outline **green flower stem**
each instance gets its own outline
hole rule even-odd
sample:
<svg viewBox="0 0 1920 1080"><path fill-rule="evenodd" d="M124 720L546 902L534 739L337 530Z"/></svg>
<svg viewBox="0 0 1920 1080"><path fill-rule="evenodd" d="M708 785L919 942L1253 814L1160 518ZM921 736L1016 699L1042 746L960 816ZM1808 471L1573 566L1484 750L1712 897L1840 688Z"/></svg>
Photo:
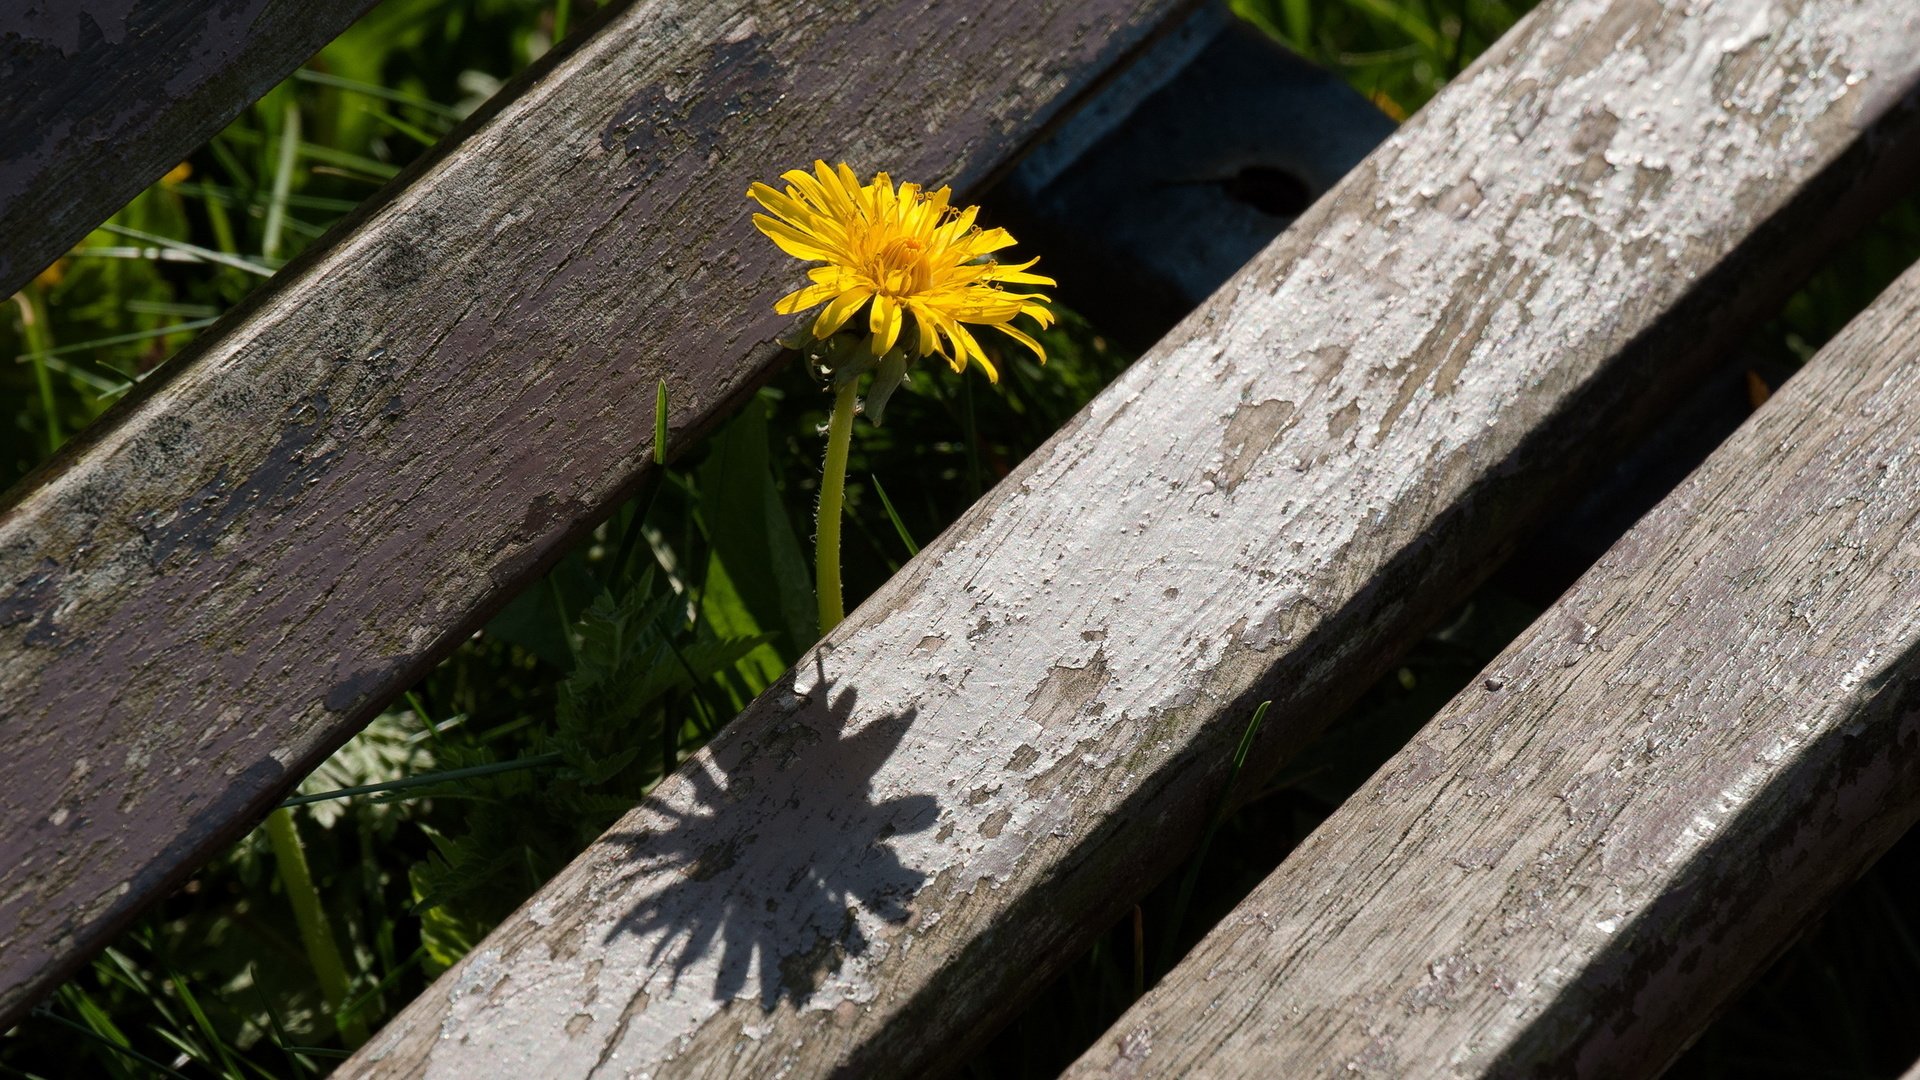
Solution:
<svg viewBox="0 0 1920 1080"><path fill-rule="evenodd" d="M363 1021L340 1012L348 997L349 982L341 955L322 909L291 811L281 806L267 817L266 831L275 855L276 867L293 909L302 942L328 1008L332 1012L343 1039L349 1046L357 1047L366 1041L368 1034Z"/></svg>
<svg viewBox="0 0 1920 1080"><path fill-rule="evenodd" d="M855 380L848 380L836 394L828 426L828 443L816 523L816 575L820 630L823 637L844 619L841 579L840 541L846 467L857 394Z"/></svg>
<svg viewBox="0 0 1920 1080"><path fill-rule="evenodd" d="M15 294L14 298L21 310L21 323L26 343L33 362L38 390L43 408L46 424L45 436L50 454L57 451L64 438L60 423L58 405L48 366L50 351L47 332L41 320L40 309L31 296L34 286Z"/></svg>

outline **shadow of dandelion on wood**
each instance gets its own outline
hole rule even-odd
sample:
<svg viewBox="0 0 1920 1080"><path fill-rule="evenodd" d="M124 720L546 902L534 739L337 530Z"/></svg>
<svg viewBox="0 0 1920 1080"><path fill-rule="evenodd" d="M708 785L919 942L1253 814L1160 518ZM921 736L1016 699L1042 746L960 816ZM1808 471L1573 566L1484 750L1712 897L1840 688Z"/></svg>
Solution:
<svg viewBox="0 0 1920 1080"><path fill-rule="evenodd" d="M782 999L801 1006L851 959L875 946L862 926L862 913L887 924L904 926L912 915L907 903L927 881L927 875L905 865L887 842L891 837L924 832L935 824L941 810L934 796L920 793L875 801L872 780L911 727L915 709L857 720L857 689L834 689L821 669L819 682L797 702L792 715L755 746L745 761L757 773L807 769L809 780L779 807L742 806L753 792L752 774L744 768L729 776L707 756L694 759L681 773L695 805L655 804L652 808L669 827L609 833L602 842L624 846L632 862L628 880L674 872L604 934L605 945L629 935L649 943L648 965L670 964L672 989L695 970L713 971L715 1001L754 996L769 1011Z"/></svg>

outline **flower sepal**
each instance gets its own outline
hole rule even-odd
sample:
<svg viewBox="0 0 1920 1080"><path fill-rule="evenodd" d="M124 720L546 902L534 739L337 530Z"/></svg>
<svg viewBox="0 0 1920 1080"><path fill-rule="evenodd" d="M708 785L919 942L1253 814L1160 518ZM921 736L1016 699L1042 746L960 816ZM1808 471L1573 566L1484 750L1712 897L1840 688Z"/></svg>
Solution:
<svg viewBox="0 0 1920 1080"><path fill-rule="evenodd" d="M785 349L796 352L805 353L814 348L818 341L811 332L810 324L803 323L795 325L775 338L776 344Z"/></svg>
<svg viewBox="0 0 1920 1080"><path fill-rule="evenodd" d="M872 372L873 377L862 402L861 411L875 427L881 424L886 406L892 395L907 380L909 356L905 348L897 347L876 358L870 350L868 336L857 333L841 333L821 341L807 337L801 350L811 373L830 392L836 392Z"/></svg>
<svg viewBox="0 0 1920 1080"><path fill-rule="evenodd" d="M868 347L868 340L865 334L841 333L822 340L809 337L806 346L801 350L807 362L810 373L830 391L837 391L877 367L881 358L873 356Z"/></svg>
<svg viewBox="0 0 1920 1080"><path fill-rule="evenodd" d="M875 369L874 377L869 386L863 402L863 413L874 426L880 426L887 403L895 391L907 378L908 358L905 350L897 347L881 358Z"/></svg>

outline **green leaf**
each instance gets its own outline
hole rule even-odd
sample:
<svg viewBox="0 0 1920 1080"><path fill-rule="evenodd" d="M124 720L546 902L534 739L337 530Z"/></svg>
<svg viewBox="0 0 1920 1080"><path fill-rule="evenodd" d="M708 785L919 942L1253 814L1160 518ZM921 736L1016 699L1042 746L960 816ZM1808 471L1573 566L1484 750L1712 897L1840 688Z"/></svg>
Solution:
<svg viewBox="0 0 1920 1080"><path fill-rule="evenodd" d="M411 877L417 913L425 913L476 893L491 890L499 880L522 859L523 853L514 846L488 843L496 837L469 834L456 839L428 831L434 850L427 861L415 866Z"/></svg>
<svg viewBox="0 0 1920 1080"><path fill-rule="evenodd" d="M705 624L717 637L768 639L755 616L747 607L733 582L724 562L715 554L710 556L705 585L701 597L702 613ZM762 644L741 657L735 667L742 686L723 681L731 704L736 711L783 674L789 665L784 657L770 644Z"/></svg>
<svg viewBox="0 0 1920 1080"><path fill-rule="evenodd" d="M712 549L740 603L751 616L754 629L775 633L783 669L818 638L809 564L782 505L769 463L767 403L757 398L712 438L712 451L695 475L700 493L699 513Z"/></svg>
<svg viewBox="0 0 1920 1080"><path fill-rule="evenodd" d="M553 601L553 589L557 589L568 611L578 612L588 607L599 585L576 556L561 561L549 574L552 586L536 581L513 599L485 627L484 634L520 647L561 671L569 670L574 662L565 636L570 629L561 625Z"/></svg>

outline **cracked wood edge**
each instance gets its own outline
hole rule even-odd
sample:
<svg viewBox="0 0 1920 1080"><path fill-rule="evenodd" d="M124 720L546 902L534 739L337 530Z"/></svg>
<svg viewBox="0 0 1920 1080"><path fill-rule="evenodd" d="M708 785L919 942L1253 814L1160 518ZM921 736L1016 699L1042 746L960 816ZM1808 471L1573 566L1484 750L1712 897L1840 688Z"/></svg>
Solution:
<svg viewBox="0 0 1920 1080"><path fill-rule="evenodd" d="M670 384L674 442L682 444L765 377L786 321L771 311L799 270L750 227L746 185L822 155L929 181L976 186L1075 93L1181 10L1166 0L789 5L768 0L642 0L525 77L330 244L303 257L175 364L173 371L16 489L0 520L0 716L9 751L0 764L0 1021L16 1017L131 917L245 827L618 501L651 467L651 406L657 377Z"/></svg>
<svg viewBox="0 0 1920 1080"><path fill-rule="evenodd" d="M1909 272L1634 529L1297 850L1068 1072L1069 1077L1269 1076L1280 1064L1289 1076L1654 1076L1814 917L1920 816L1920 311L1920 267Z"/></svg>
<svg viewBox="0 0 1920 1080"><path fill-rule="evenodd" d="M1557 0L1530 18L861 608L815 652L347 1062L338 1076L704 1076L936 1071L948 1068L1177 860L1213 802L1252 704L1276 701L1248 768L1259 774L1300 744L1432 617L1469 589L1578 463L1674 396L1688 376L1775 303L1836 210L1871 211L1863 176L1912 175L1916 115L1909 102L1920 22L1901 0L1734 0L1686 14L1649 0Z"/></svg>
<svg viewBox="0 0 1920 1080"><path fill-rule="evenodd" d="M14 5L0 16L0 86L6 87L6 108L0 111L0 296L9 296L353 23L374 0L113 0L70 0L52 5Z"/></svg>

